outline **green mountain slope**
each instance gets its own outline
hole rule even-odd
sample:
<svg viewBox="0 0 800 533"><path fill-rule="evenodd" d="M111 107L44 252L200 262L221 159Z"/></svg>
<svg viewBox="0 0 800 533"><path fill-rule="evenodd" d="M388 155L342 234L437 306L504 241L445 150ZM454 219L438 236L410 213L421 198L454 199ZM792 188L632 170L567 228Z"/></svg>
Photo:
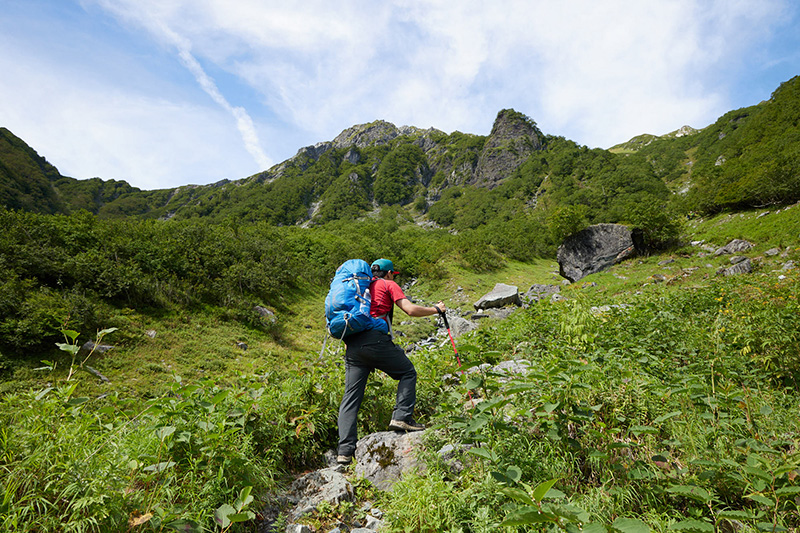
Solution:
<svg viewBox="0 0 800 533"><path fill-rule="evenodd" d="M3 206L53 214L85 209L104 218L135 216L148 218L259 221L280 225L317 224L340 219L356 219L384 206L401 206L442 226L459 230L488 224L497 214L507 220L538 212L540 217L549 217L568 207L580 207L587 222L628 222L634 218L635 206L648 205L709 213L725 209L790 203L800 198L800 130L800 76L783 83L766 102L729 112L701 131L687 127L663 136L642 135L608 150L590 149L563 138L542 133L531 119L513 110L501 110L489 136L396 126L382 121L350 127L332 140L300 149L294 157L256 175L238 180L158 191L140 191L123 181L75 180L64 176L8 131L3 129L0 183Z"/></svg>
<svg viewBox="0 0 800 533"><path fill-rule="evenodd" d="M42 213L50 213L63 212L65 206L58 196L52 184L56 180L60 178L58 171L43 158L6 128L0 128L0 204L7 208Z"/></svg>

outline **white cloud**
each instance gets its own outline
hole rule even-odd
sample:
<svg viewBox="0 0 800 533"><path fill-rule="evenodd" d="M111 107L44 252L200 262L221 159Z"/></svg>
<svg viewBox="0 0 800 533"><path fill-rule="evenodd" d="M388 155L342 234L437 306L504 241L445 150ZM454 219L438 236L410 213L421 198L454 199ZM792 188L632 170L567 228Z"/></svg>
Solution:
<svg viewBox="0 0 800 533"><path fill-rule="evenodd" d="M273 162L262 150L256 129L250 116L244 108L232 105L220 91L212 78L208 75L192 53L191 41L172 29L169 23L175 11L177 4L160 2L149 5L139 0L132 5L125 2L115 2L111 0L101 0L101 5L123 19L130 20L142 25L160 39L174 47L182 63L192 74L202 89L223 109L235 118L237 127L247 150L262 169L272 166Z"/></svg>
<svg viewBox="0 0 800 533"><path fill-rule="evenodd" d="M330 139L353 124L383 119L399 124L487 135L498 110L511 107L532 117L546 133L561 135L586 145L607 147L641 133L665 133L686 124L703 127L731 108L756 102L733 103L731 86L752 75L746 69L749 59L769 41L771 30L797 13L788 0L673 0L666 2L564 0L560 2L450 0L346 0L335 2L324 0L81 0L93 22L107 13L147 52L130 52L130 66L145 74L147 83L126 78L113 85L113 75L84 70L79 76L74 63L57 64L25 54L2 57L20 77L0 79L3 100L37 84L50 90L33 90L40 102L13 109L1 102L0 108L42 139L60 139L64 144L43 151L50 160L57 151L64 161L104 161L92 174L126 179L168 174L183 182L246 176L293 155L299 147ZM191 86L177 87L182 74L191 73ZM153 149L148 140L161 135L163 148ZM200 170L183 172L194 158ZM149 62L155 50L160 53L158 67ZM79 136L56 135L79 128Z"/></svg>
<svg viewBox="0 0 800 533"><path fill-rule="evenodd" d="M0 55L0 68L4 73L0 86L0 115L5 126L58 168L62 174L81 179L97 176L107 179L123 179L143 189L168 188L191 183L210 183L226 177L234 179L255 173L260 169L244 152L233 127L223 113L212 108L145 96L103 84L85 82L82 72L73 72L58 65L41 63L20 53L12 59Z"/></svg>
<svg viewBox="0 0 800 533"><path fill-rule="evenodd" d="M263 94L264 101L281 120L317 136L313 141L326 140L351 124L382 118L400 123L487 134L497 110L513 106L549 128L548 133L562 134L593 146L607 146L644 132L664 133L685 123L709 122L727 109L723 86L706 74L735 59L751 40L761 38L780 10L781 2L675 0L671 2L612 0L600 3L583 0L543 3L514 0L487 3L483 1L401 0L376 4L365 0L333 3L320 0L300 3L247 0L231 4L222 0L172 1L167 9L157 0L103 0L104 5L125 6L115 9L139 20L157 21L189 39L195 52L237 75Z"/></svg>

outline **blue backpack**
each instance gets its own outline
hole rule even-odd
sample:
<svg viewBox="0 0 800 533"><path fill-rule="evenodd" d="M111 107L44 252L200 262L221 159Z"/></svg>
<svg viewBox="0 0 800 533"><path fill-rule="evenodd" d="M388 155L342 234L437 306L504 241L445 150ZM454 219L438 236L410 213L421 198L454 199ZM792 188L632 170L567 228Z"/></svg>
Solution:
<svg viewBox="0 0 800 533"><path fill-rule="evenodd" d="M371 300L369 289L372 277L371 268L366 261L359 259L352 259L345 262L337 269L325 301L325 310L327 326L330 335L338 339L342 339L349 335L371 329L377 329L388 333L388 325L386 321L370 316L370 309Z"/></svg>

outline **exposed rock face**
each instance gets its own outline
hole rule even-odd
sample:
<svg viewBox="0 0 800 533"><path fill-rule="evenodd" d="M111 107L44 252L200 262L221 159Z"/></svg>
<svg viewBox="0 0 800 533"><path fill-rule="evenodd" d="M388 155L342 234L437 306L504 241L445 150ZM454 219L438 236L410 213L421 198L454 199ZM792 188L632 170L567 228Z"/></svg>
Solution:
<svg viewBox="0 0 800 533"><path fill-rule="evenodd" d="M332 148L349 148L354 146L358 148L362 148L370 146L380 146L388 143L400 134L400 130L394 125L388 122L381 120L368 124L357 125L343 131L332 141Z"/></svg>
<svg viewBox="0 0 800 533"><path fill-rule="evenodd" d="M484 146L477 164L474 176L469 183L490 188L494 187L516 170L523 162L527 160L531 153L542 148L541 139L542 135L533 121L520 113L507 109L499 112L489 136Z"/></svg>
<svg viewBox="0 0 800 533"><path fill-rule="evenodd" d="M631 230L624 225L612 224L598 224L587 228L567 238L558 249L557 258L562 276L574 282L590 274L602 271L630 256L635 253Z"/></svg>

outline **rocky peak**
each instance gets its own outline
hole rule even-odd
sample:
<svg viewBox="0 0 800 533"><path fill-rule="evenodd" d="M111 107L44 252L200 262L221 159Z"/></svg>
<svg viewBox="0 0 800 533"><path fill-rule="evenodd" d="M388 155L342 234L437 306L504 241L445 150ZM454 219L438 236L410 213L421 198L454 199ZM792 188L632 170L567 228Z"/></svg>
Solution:
<svg viewBox="0 0 800 533"><path fill-rule="evenodd" d="M381 120L367 124L363 124L354 126L345 130L336 137L333 141L333 148L349 148L354 146L360 148L383 145L388 143L400 134L400 130L394 125L388 122Z"/></svg>
<svg viewBox="0 0 800 533"><path fill-rule="evenodd" d="M685 125L680 128L680 129L676 131L674 135L676 138L694 134L698 132L699 131L695 129L690 126L686 125Z"/></svg>
<svg viewBox="0 0 800 533"><path fill-rule="evenodd" d="M500 110L496 118L491 132L485 143L478 162L474 177L469 183L490 188L499 184L503 179L507 177L527 159L532 152L542 149L541 133L533 120L523 114L510 109Z"/></svg>

